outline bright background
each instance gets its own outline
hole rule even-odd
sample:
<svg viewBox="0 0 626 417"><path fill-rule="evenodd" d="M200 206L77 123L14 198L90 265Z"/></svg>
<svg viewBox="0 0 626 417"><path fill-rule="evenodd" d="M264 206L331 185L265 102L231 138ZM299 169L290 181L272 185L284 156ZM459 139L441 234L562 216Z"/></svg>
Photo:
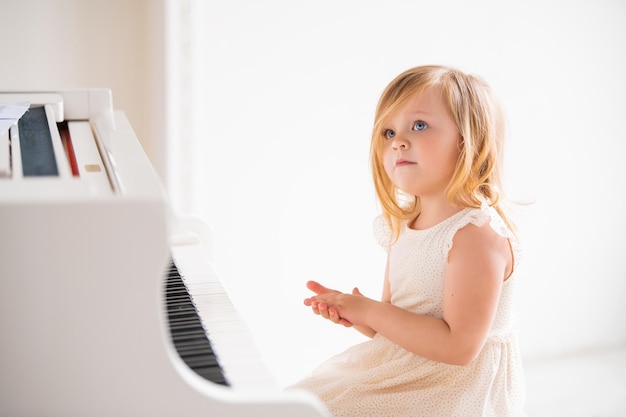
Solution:
<svg viewBox="0 0 626 417"><path fill-rule="evenodd" d="M312 278L344 291L358 285L367 296L379 297L385 256L372 238L371 223L378 210L370 179L368 149L374 106L384 86L398 73L417 64L443 63L482 75L493 85L504 103L508 118L507 181L511 198L535 203L513 210L526 251L520 275L519 314L523 351L528 364L541 358L626 346L626 265L624 255L626 169L624 165L626 101L626 3L620 0L436 1L319 0L315 1L89 0L0 0L3 63L0 67L0 89L47 89L75 87L111 87L116 108L125 110L169 192L174 209L202 217L214 230L214 263L239 310L252 331L265 360L282 384L292 383L330 355L363 339L354 332L322 321L302 306L306 281Z"/></svg>
<svg viewBox="0 0 626 417"><path fill-rule="evenodd" d="M369 139L375 104L385 85L398 73L417 64L443 63L482 75L493 85L504 103L508 118L507 181L511 198L535 203L513 208L526 251L520 276L519 311L523 353L529 359L626 343L626 264L623 257L626 203L620 194L626 187L626 171L623 164L626 81L626 4L622 2L488 1L338 1L294 2L277 0L262 2L239 1L225 2L196 2L192 4L193 50L193 141L184 160L172 161L173 173L189 169L189 178L172 183L176 203L203 216L215 231L215 262L271 366L284 381L291 381L331 354L361 339L353 333L320 320L301 305L307 293L303 283L312 278L347 292L356 284L367 296L380 296L385 255L372 238L371 221L378 212L368 166Z"/></svg>

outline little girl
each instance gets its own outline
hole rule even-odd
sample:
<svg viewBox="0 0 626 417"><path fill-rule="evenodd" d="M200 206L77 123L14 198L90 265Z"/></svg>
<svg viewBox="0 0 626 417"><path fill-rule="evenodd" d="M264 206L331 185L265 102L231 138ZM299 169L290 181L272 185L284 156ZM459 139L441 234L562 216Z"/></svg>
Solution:
<svg viewBox="0 0 626 417"><path fill-rule="evenodd" d="M374 183L383 213L375 222L375 236L388 253L381 300L377 301L363 296L356 287L350 294L329 289L311 280L306 286L316 294L303 302L317 314L335 323L353 327L372 338L330 359L294 387L311 391L321 398L335 417L399 416L522 416L525 393L522 367L512 316L519 249L512 227L501 206L501 173L504 127L501 109L489 86L480 78L444 66L422 66L407 70L394 79L385 89L377 106L371 144L371 160Z"/></svg>

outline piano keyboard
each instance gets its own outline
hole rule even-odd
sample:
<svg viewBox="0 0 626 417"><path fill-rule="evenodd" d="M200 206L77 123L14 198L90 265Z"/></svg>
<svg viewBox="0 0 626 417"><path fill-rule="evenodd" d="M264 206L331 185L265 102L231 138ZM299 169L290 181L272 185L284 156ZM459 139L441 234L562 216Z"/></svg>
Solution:
<svg viewBox="0 0 626 417"><path fill-rule="evenodd" d="M174 345L178 354L189 367L199 375L212 382L223 385L229 385L225 378L223 370L217 360L215 353L193 303L192 298L187 289L176 266L172 261L167 272L165 281L166 307L169 327Z"/></svg>
<svg viewBox="0 0 626 417"><path fill-rule="evenodd" d="M220 280L209 263L203 247L198 244L182 244L172 246L172 259L179 272L187 292L200 320L200 324L204 330L208 340L201 342L202 335L195 334L188 339L196 338L195 343L202 345L196 355L192 354L186 359L185 349L192 349L184 346L184 336L180 342L179 356L199 375L216 383L227 385L236 390L265 390L274 388L279 389L279 385L263 362L249 330L236 311ZM175 347L177 343L177 329L170 328Z"/></svg>

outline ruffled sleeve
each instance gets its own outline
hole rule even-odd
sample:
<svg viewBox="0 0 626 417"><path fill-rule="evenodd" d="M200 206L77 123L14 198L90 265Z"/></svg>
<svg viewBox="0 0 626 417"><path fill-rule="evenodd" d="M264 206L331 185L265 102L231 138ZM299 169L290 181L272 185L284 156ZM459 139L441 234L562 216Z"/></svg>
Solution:
<svg viewBox="0 0 626 417"><path fill-rule="evenodd" d="M459 229L470 223L480 227L489 222L491 228L499 235L508 239L511 245L513 251L515 267L519 264L522 253L520 245L518 240L514 233L509 229L504 221L495 209L484 202L479 209L470 209L459 221L448 236L446 244L448 252L451 248L454 235Z"/></svg>
<svg viewBox="0 0 626 417"><path fill-rule="evenodd" d="M379 215L374 219L373 224L373 230L374 236L379 245L387 252L389 252L391 241L392 232L387 222L383 216Z"/></svg>

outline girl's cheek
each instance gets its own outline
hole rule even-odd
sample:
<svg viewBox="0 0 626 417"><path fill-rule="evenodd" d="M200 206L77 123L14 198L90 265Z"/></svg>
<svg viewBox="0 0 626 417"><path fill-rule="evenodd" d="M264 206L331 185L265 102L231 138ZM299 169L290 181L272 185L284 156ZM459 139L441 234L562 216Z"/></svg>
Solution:
<svg viewBox="0 0 626 417"><path fill-rule="evenodd" d="M386 161L385 160L384 167L385 171L388 177L391 178L392 178L393 170L390 164Z"/></svg>
<svg viewBox="0 0 626 417"><path fill-rule="evenodd" d="M383 154L383 164L385 171L389 177L390 175L391 177L395 163L392 156L389 152L385 151Z"/></svg>

